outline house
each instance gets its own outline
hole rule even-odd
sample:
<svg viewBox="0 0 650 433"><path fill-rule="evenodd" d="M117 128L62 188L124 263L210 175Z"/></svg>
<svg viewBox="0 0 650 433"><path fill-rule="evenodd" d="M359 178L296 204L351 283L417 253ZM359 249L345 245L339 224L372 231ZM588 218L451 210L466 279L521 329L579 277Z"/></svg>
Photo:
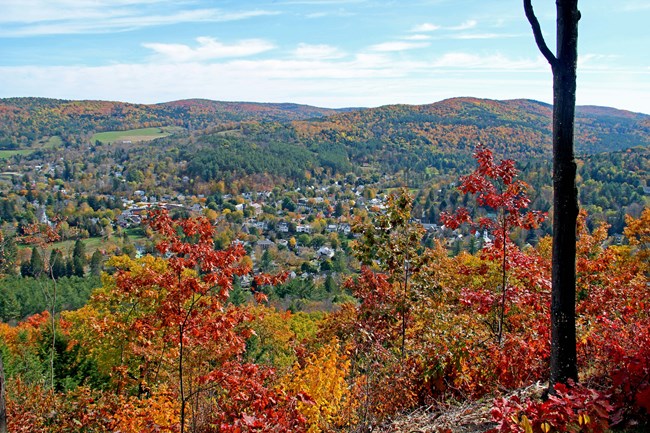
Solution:
<svg viewBox="0 0 650 433"><path fill-rule="evenodd" d="M128 227L140 225L142 221L142 217L136 213L132 210L126 210L117 217L116 222L117 225L123 228L128 228Z"/></svg>
<svg viewBox="0 0 650 433"><path fill-rule="evenodd" d="M296 231L299 233L304 233L311 234L313 230L311 226L309 225L303 225L301 224L297 226Z"/></svg>
<svg viewBox="0 0 650 433"><path fill-rule="evenodd" d="M263 239L256 242L256 245L260 247L264 250L269 249L270 247L275 245L275 243L267 239Z"/></svg>
<svg viewBox="0 0 650 433"><path fill-rule="evenodd" d="M335 251L331 248L324 246L317 251L317 253L319 258L322 259L330 259L335 256Z"/></svg>
<svg viewBox="0 0 650 433"><path fill-rule="evenodd" d="M252 214L255 216L259 216L260 215L263 213L262 205L258 203L252 203L250 206Z"/></svg>
<svg viewBox="0 0 650 433"><path fill-rule="evenodd" d="M347 235L351 232L351 228L350 224L346 223L342 224L339 224L338 229L339 232L343 232L346 236Z"/></svg>

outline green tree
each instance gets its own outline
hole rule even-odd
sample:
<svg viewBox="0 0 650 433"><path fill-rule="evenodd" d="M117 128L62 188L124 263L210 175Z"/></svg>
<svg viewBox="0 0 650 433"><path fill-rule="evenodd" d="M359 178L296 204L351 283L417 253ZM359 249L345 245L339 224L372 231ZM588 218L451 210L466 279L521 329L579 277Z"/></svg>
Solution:
<svg viewBox="0 0 650 433"><path fill-rule="evenodd" d="M85 276L84 275L84 269L86 265L87 261L85 247L84 243L78 239L75 243L72 257L73 263L73 275L81 277Z"/></svg>
<svg viewBox="0 0 650 433"><path fill-rule="evenodd" d="M99 276L103 268L103 257L102 253L98 250L95 250L95 251L91 257L90 264L90 274L95 276Z"/></svg>
<svg viewBox="0 0 650 433"><path fill-rule="evenodd" d="M37 247L35 245L32 249L32 252L29 264L28 272L28 276L32 277L37 278L41 276L44 270L44 262L42 257Z"/></svg>
<svg viewBox="0 0 650 433"><path fill-rule="evenodd" d="M62 253L59 249L54 249L51 251L49 264L50 270L50 274L51 278L55 279L59 279L63 277L67 276L66 264Z"/></svg>
<svg viewBox="0 0 650 433"><path fill-rule="evenodd" d="M331 274L328 274L325 280L323 285L326 292L329 293L333 293L337 291L337 285L334 279Z"/></svg>

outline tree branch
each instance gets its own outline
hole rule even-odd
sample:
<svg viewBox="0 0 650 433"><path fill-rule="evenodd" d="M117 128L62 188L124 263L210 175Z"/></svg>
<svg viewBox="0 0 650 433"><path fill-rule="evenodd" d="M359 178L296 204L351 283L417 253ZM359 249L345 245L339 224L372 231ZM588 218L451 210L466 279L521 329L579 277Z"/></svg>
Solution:
<svg viewBox="0 0 650 433"><path fill-rule="evenodd" d="M540 51L553 68L554 68L558 60L553 54L547 45L542 34L541 27L537 18L534 13L532 5L531 0L523 0L523 3L526 16L532 28L534 37L537 45Z"/></svg>

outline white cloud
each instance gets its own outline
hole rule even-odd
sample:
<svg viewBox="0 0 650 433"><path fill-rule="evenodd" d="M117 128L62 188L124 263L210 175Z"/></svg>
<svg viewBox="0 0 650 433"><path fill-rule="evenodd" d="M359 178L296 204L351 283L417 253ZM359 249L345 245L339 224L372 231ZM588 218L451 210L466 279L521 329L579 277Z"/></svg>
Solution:
<svg viewBox="0 0 650 433"><path fill-rule="evenodd" d="M368 52L340 59L232 59L214 63L122 64L98 67L0 67L0 97L19 96L41 96L68 99L102 99L149 103L190 98L204 98L218 100L243 100L265 102L292 102L331 107L356 106L374 106L392 103L420 104L457 96L471 96L497 99L530 98L549 102L552 98L551 74L547 62L540 56L533 58L511 58L501 54L482 55L462 52L450 52L429 60L405 61L390 52ZM578 103L614 106L650 114L650 70L622 70L591 69L579 74ZM607 78L608 86L602 86L603 76Z"/></svg>
<svg viewBox="0 0 650 433"><path fill-rule="evenodd" d="M344 57L345 53L341 52L338 48L330 45L323 44L311 45L313 44L300 43L294 52L294 55L299 58L306 59L334 59Z"/></svg>
<svg viewBox="0 0 650 433"><path fill-rule="evenodd" d="M494 33L464 33L460 34L456 34L448 36L449 39L469 40L476 39L492 39L509 38L520 37L523 35L518 34ZM527 34L522 36L530 36Z"/></svg>
<svg viewBox="0 0 650 433"><path fill-rule="evenodd" d="M423 48L429 46L429 43L423 42L414 42L394 41L373 45L368 48L372 51L381 52L387 52L402 51L414 49Z"/></svg>
<svg viewBox="0 0 650 433"><path fill-rule="evenodd" d="M430 32L435 31L441 28L439 25L437 25L429 23L424 23L414 26L411 30L411 32Z"/></svg>
<svg viewBox="0 0 650 433"><path fill-rule="evenodd" d="M260 16L277 15L278 12L263 10L225 11L218 9L201 9L171 10L167 13L161 13L158 9L150 10L146 8L123 7L122 3L129 3L123 0L113 3L103 0L97 2L83 1L82 7L78 8L69 5L73 0L68 1L58 0L53 4L43 3L39 0L27 0L33 3L38 3L40 8L32 12L22 13L22 8L16 7L16 11L0 15L0 23L6 23L0 30L0 36L10 37L61 34L76 34L101 33L131 30L141 28L182 23L205 22L221 22L242 20ZM156 0L145 1L133 2L139 6L156 2Z"/></svg>
<svg viewBox="0 0 650 433"><path fill-rule="evenodd" d="M456 31L467 30L476 27L478 23L476 20L468 20L456 26L446 27L444 29Z"/></svg>
<svg viewBox="0 0 650 433"><path fill-rule="evenodd" d="M430 40L431 38L431 36L422 34L414 34L416 35L411 35L403 37L402 39L409 40L417 41Z"/></svg>
<svg viewBox="0 0 650 433"><path fill-rule="evenodd" d="M177 62L197 62L215 59L250 56L274 49L274 45L267 41L259 39L252 39L242 40L234 44L225 44L213 38L207 37L200 37L196 39L199 45L195 48L182 44L144 43L143 46L152 50L162 57L164 61Z"/></svg>
<svg viewBox="0 0 650 433"><path fill-rule="evenodd" d="M0 23L34 23L48 21L105 18L113 16L123 16L138 8L164 2L165 0L46 0L2 0L3 12L0 16Z"/></svg>
<svg viewBox="0 0 650 433"><path fill-rule="evenodd" d="M468 30L477 26L478 22L475 20L468 20L456 26L442 26L430 23L425 23L417 25L411 28L410 33L425 33L432 32L440 30L453 31L457 31Z"/></svg>
<svg viewBox="0 0 650 433"><path fill-rule="evenodd" d="M432 62L431 66L437 68L442 68L465 69L463 68L504 71L532 71L545 72L548 68L548 63L539 55L535 60L525 59L512 59L500 54L482 56L474 54L461 52L451 52L443 55Z"/></svg>

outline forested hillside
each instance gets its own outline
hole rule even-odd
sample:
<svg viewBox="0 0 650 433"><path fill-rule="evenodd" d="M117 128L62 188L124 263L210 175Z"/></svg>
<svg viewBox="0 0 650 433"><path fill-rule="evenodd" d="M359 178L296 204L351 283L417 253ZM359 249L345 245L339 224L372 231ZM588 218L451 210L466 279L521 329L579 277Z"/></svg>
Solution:
<svg viewBox="0 0 650 433"><path fill-rule="evenodd" d="M421 151L470 151L475 142L479 141L511 157L543 155L548 152L550 145L550 126L551 108L548 104L527 100L498 101L469 98L458 98L420 106L397 105L368 109L333 110L294 104L269 104L199 100L186 100L150 105L102 101L68 101L39 98L11 98L0 100L0 148L30 147L34 142L44 137L59 136L66 142L79 143L96 132L160 126L180 126L195 131L210 129L226 130L243 122L294 121L292 126L298 138L305 141L347 143L371 152L390 147L396 152ZM650 143L650 116L602 107L578 107L576 119L577 129L577 151L587 153L617 150Z"/></svg>
<svg viewBox="0 0 650 433"><path fill-rule="evenodd" d="M550 343L551 215L550 106L532 101L496 101L460 98L423 106L397 106L337 111L287 104L224 103L194 100L148 106L96 101L62 101L27 98L4 100L0 105L4 149L0 151L0 347L6 379L9 431L237 433L377 431L401 415L423 407L440 414L458 403L482 402L488 412L471 431L514 432L604 432L606 428L647 427L650 404L648 249L650 220L650 116L597 107L579 108L577 175L580 203L577 297L580 385L555 389L557 394L545 402L533 394L547 378ZM448 433L449 425L431 430Z"/></svg>
<svg viewBox="0 0 650 433"><path fill-rule="evenodd" d="M366 145L370 150L392 142L398 151L424 153L428 151L451 152L471 150L476 142L481 142L502 155L520 160L550 154L551 139L550 134L552 108L548 104L527 100L498 101L469 98L456 98L429 105L415 106L400 105L383 107L333 115L316 121L294 121L297 132L303 137L325 141L338 141ZM576 137L577 151L581 153L591 153L626 149L633 146L650 144L650 116L601 107L578 107L576 116L577 132Z"/></svg>
<svg viewBox="0 0 650 433"><path fill-rule="evenodd" d="M80 143L96 132L115 130L124 130L156 126L181 126L188 129L202 129L227 125L231 122L269 120L290 120L317 117L332 114L335 110L325 109L295 104L270 104L239 102L221 102L196 99L149 105L104 101L71 101L40 98L10 98L0 100L0 149L14 149L20 147L29 147L36 141L44 137L59 136L67 143Z"/></svg>

